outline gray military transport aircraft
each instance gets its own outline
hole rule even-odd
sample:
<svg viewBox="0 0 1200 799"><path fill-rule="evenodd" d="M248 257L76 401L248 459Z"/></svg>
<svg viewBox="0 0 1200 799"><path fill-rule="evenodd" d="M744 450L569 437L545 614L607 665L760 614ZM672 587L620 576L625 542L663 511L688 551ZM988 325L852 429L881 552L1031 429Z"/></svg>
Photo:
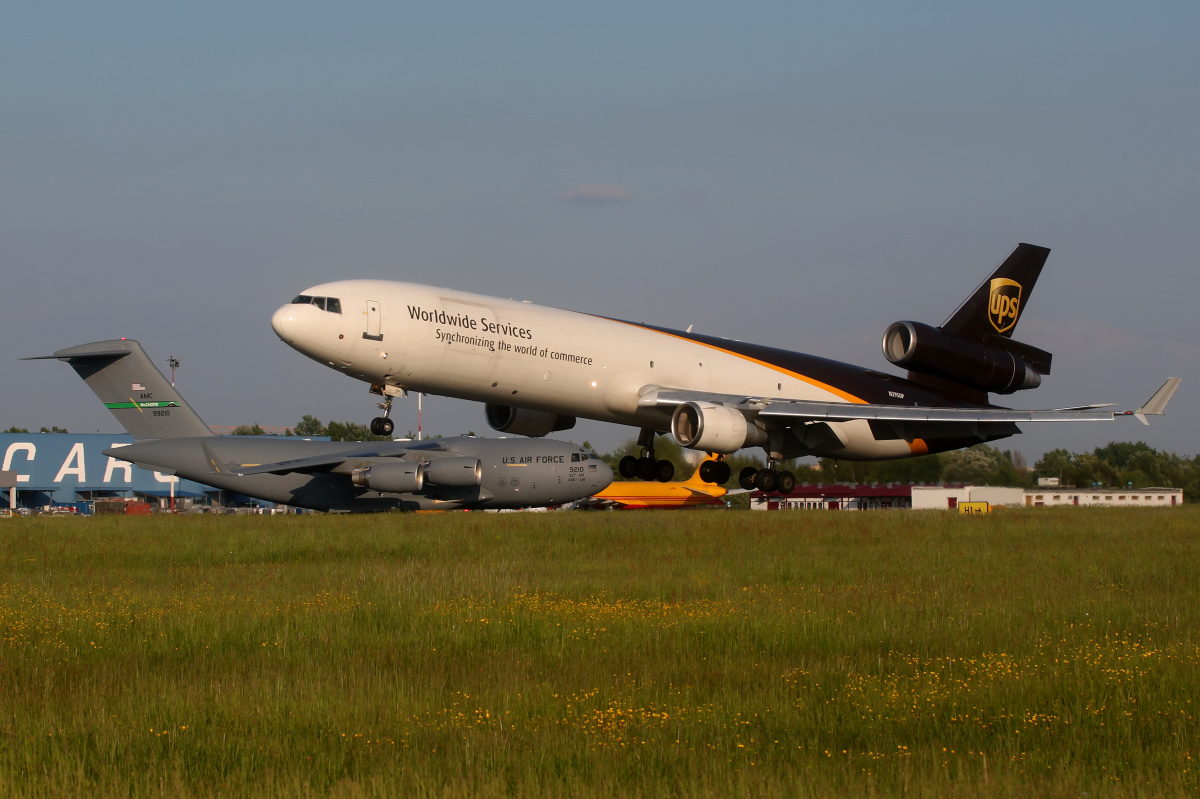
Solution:
<svg viewBox="0 0 1200 799"><path fill-rule="evenodd" d="M371 512L398 509L513 509L560 504L590 496L610 485L614 474L604 462L575 444L550 440L457 437L419 441L322 442L293 438L219 436L213 433L149 359L138 341L122 339L85 344L26 360L59 359L71 365L136 441L132 445L106 450L104 454L150 469L272 502L325 511Z"/></svg>

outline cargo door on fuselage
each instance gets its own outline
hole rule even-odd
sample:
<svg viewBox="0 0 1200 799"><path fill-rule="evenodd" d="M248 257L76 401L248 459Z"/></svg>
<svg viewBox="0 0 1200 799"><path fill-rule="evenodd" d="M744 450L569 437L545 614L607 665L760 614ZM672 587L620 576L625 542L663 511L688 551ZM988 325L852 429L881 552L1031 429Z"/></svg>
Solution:
<svg viewBox="0 0 1200 799"><path fill-rule="evenodd" d="M375 341L383 341L383 336L381 330L381 316L380 303L375 300L366 300L365 305L366 329L363 333L363 338Z"/></svg>

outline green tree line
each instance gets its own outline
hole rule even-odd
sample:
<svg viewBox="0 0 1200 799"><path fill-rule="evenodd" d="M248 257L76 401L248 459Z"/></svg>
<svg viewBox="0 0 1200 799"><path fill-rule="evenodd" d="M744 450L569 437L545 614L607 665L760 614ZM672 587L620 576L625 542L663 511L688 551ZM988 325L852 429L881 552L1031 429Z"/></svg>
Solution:
<svg viewBox="0 0 1200 799"><path fill-rule="evenodd" d="M327 436L333 441L371 441L390 440L391 436L378 436L371 433L368 426L348 421L344 422L330 421L327 425L313 415L305 414L297 424L285 432L286 437L304 437ZM263 428L257 424L251 425L238 425L229 434L237 436L254 436L265 435ZM410 433L408 437L415 437Z"/></svg>
<svg viewBox="0 0 1200 799"><path fill-rule="evenodd" d="M371 434L369 426L347 421L343 422L331 421L327 424L311 414L305 414L295 426L287 429L284 435L288 437L314 437L327 436L333 441L379 441L392 440L393 436L382 436ZM237 426L229 434L239 436L257 436L267 434L259 424ZM399 438L415 439L417 435L410 430L403 436L395 436ZM426 438L441 438L441 434L426 436ZM466 434L474 436L473 431Z"/></svg>

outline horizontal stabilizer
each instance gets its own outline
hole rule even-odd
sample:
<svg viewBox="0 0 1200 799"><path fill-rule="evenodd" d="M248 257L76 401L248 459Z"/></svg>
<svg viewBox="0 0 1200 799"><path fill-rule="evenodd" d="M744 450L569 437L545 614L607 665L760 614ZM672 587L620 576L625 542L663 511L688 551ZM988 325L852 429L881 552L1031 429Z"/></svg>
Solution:
<svg viewBox="0 0 1200 799"><path fill-rule="evenodd" d="M1182 379L1175 377L1170 377L1164 383L1133 415L1144 424L1148 424L1147 415L1163 415L1167 405Z"/></svg>

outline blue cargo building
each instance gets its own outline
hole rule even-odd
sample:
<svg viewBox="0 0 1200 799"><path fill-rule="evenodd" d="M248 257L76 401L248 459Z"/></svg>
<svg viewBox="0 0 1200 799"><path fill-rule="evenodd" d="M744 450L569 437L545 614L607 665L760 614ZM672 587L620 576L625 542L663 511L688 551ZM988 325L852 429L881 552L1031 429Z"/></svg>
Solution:
<svg viewBox="0 0 1200 799"><path fill-rule="evenodd" d="M89 512L93 501L100 499L133 498L149 502L152 507L169 507L173 489L177 509L199 505L220 505L245 499L206 485L154 471L143 470L132 464L103 454L104 450L132 444L134 439L127 434L2 433L0 437L0 472L15 472L16 508L43 508L47 506L74 506L81 512ZM11 491L3 487L0 491L0 508L9 508Z"/></svg>

